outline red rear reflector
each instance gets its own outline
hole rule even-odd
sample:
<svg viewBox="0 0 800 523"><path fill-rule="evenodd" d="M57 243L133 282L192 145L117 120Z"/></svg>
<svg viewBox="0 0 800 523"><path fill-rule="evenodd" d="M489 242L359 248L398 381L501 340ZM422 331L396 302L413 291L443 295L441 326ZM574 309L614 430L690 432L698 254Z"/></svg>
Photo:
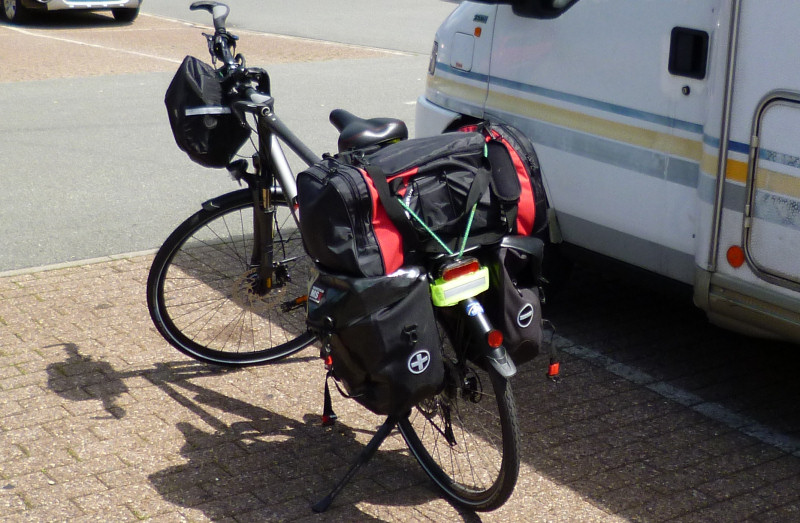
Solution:
<svg viewBox="0 0 800 523"><path fill-rule="evenodd" d="M554 362L549 365L548 369L547 376L552 378L558 376L560 372L560 363L558 362Z"/></svg>
<svg viewBox="0 0 800 523"><path fill-rule="evenodd" d="M745 254L743 250L740 246L734 245L728 249L726 254L727 260L732 267L737 268L741 267L745 261Z"/></svg>
<svg viewBox="0 0 800 523"><path fill-rule="evenodd" d="M501 346L503 342L503 335L501 331L494 329L487 333L487 341L488 345L492 348L497 348Z"/></svg>
<svg viewBox="0 0 800 523"><path fill-rule="evenodd" d="M480 263L475 258L469 258L445 267L442 272L442 279L445 281L450 281L467 274L475 273L480 270Z"/></svg>

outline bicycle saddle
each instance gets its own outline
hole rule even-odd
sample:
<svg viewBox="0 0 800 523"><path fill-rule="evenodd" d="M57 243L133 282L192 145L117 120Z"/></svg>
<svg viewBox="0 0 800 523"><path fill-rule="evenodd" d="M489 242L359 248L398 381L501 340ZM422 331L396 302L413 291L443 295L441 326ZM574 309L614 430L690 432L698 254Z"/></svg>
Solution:
<svg viewBox="0 0 800 523"><path fill-rule="evenodd" d="M339 132L338 147L339 152L406 139L408 138L408 130L406 125L402 120L390 118L381 118L363 119L343 109L335 109L330 114L330 121Z"/></svg>

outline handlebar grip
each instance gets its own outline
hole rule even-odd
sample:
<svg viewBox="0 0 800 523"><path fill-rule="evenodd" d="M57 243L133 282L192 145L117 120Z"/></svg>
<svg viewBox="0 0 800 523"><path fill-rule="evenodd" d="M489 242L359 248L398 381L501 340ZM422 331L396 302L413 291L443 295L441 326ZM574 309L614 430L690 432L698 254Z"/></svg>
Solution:
<svg viewBox="0 0 800 523"><path fill-rule="evenodd" d="M200 0L192 3L190 6L190 10L205 10L212 14L214 26L215 30L220 31L220 30L224 31L227 17L230 11L229 7L225 4L211 0Z"/></svg>

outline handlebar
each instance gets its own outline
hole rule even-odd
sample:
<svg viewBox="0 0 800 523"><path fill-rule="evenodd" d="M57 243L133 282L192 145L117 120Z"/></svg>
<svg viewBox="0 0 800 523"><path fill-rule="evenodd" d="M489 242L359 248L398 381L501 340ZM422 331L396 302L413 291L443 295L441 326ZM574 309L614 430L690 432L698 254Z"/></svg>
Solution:
<svg viewBox="0 0 800 523"><path fill-rule="evenodd" d="M215 31L213 36L204 33L207 39L210 53L214 60L221 60L225 68L232 70L236 69L239 65L243 65L243 59L240 55L235 57L234 54L238 37L228 32L226 28L226 21L230 11L229 7L223 3L210 0L200 0L190 4L190 10L205 10L212 14Z"/></svg>
<svg viewBox="0 0 800 523"><path fill-rule="evenodd" d="M190 4L190 10L206 10L213 15L215 34L206 36L212 58L221 60L224 64L221 70L224 75L223 81L227 86L232 99L231 107L235 114L244 122L244 112L258 112L265 123L281 136L294 152L310 165L317 162L319 157L304 145L294 133L271 111L273 100L270 94L270 82L268 73L264 69L245 67L243 55L232 55L238 38L227 31L225 24L230 11L228 5L212 0L199 0Z"/></svg>
<svg viewBox="0 0 800 523"><path fill-rule="evenodd" d="M230 10L228 6L219 2L208 0L200 0L190 4L190 10L205 10L212 14L215 31L224 32L226 31L225 23Z"/></svg>

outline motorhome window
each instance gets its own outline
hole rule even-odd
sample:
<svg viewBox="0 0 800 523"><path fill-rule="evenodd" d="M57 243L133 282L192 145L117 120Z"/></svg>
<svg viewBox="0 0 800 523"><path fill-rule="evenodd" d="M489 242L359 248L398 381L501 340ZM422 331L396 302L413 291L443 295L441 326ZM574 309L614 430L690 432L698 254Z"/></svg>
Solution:
<svg viewBox="0 0 800 523"><path fill-rule="evenodd" d="M703 79L706 75L709 36L706 32L694 29L678 27L672 29L668 69L671 74L681 76L698 79Z"/></svg>

